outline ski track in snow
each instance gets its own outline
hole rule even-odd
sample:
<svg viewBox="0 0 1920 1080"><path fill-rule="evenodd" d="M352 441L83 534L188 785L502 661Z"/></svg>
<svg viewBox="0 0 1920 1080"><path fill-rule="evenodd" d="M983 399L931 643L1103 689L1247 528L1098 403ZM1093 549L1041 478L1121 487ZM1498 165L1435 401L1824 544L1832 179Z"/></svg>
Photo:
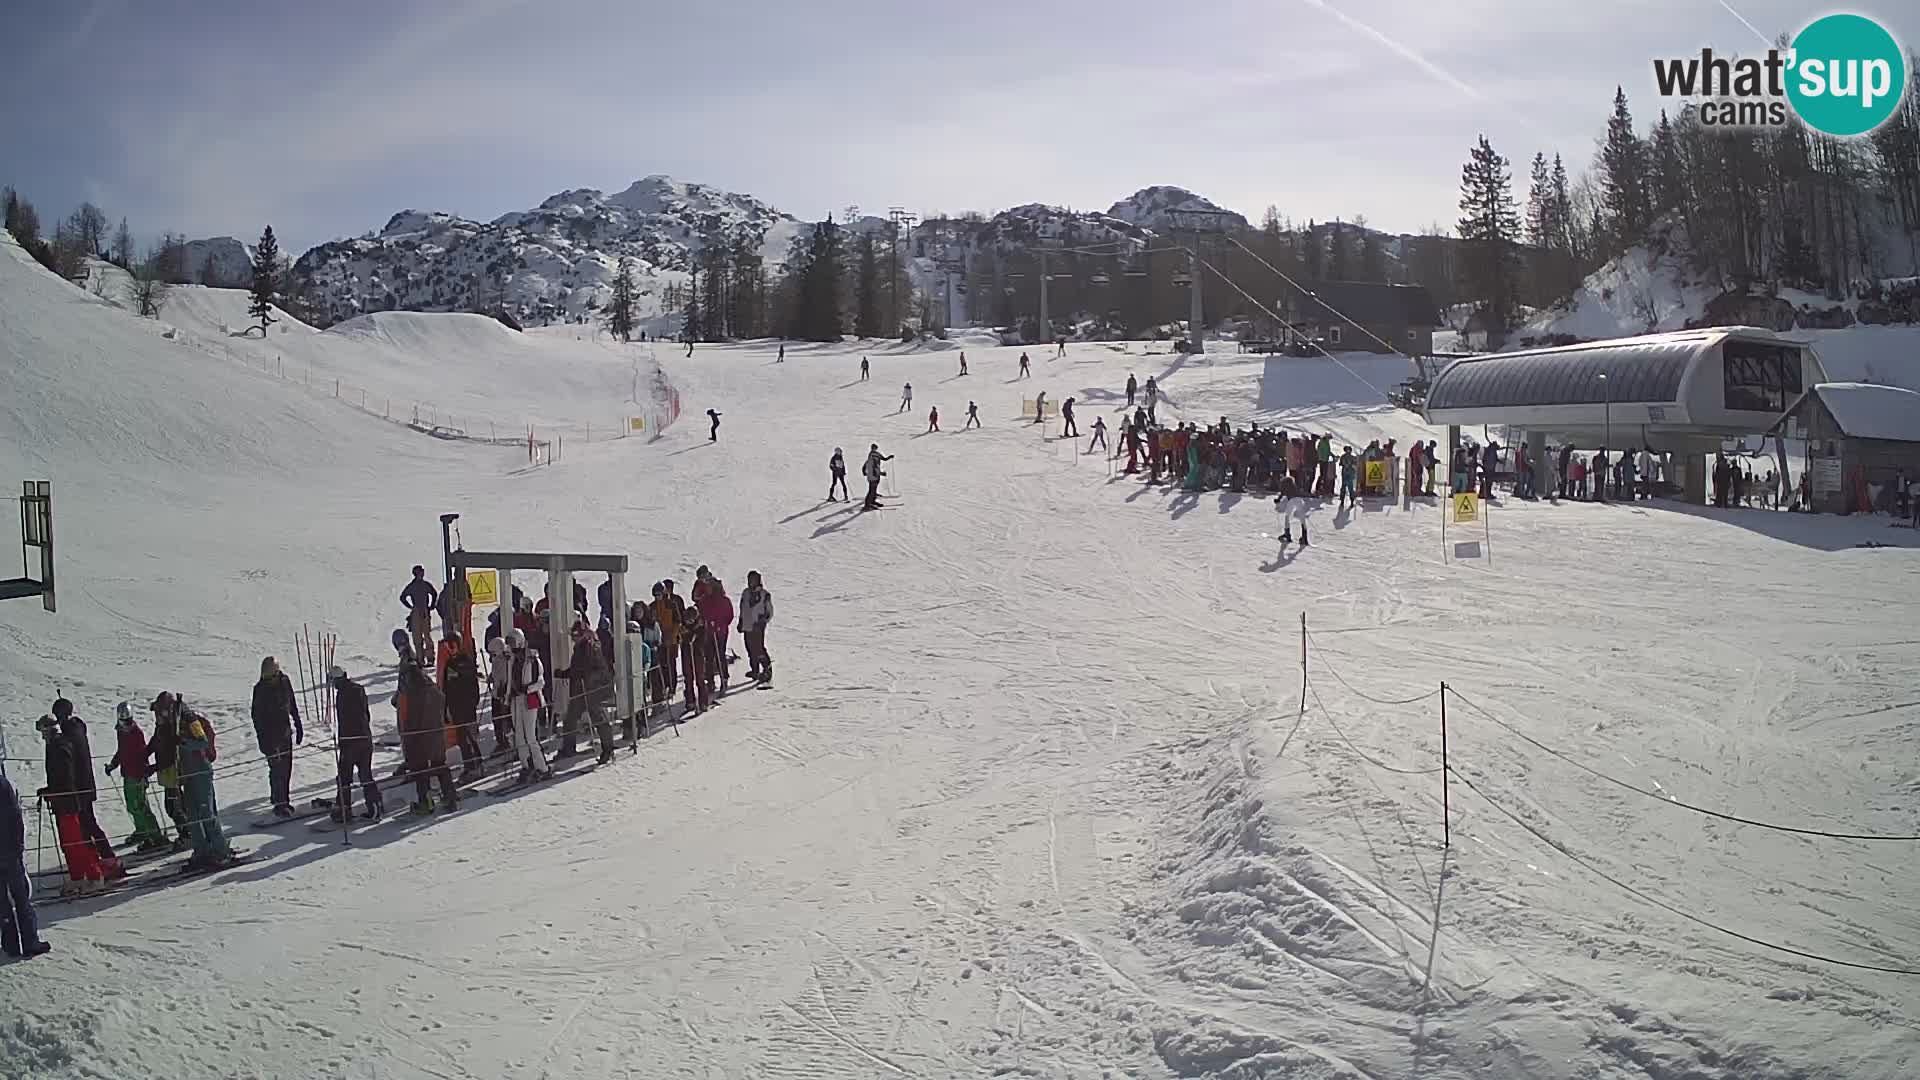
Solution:
<svg viewBox="0 0 1920 1080"><path fill-rule="evenodd" d="M0 240L0 408L27 438L0 447L8 472L56 480L63 610L0 609L0 712L16 757L57 686L76 699L102 754L114 702L176 688L211 711L227 762L247 761L246 690L262 652L285 656L301 622L338 631L349 668L378 674L406 565L431 561L438 511L456 509L469 547L623 551L636 560L630 592L710 563L736 595L752 567L776 594L777 690L740 694L606 767L437 818L357 830L352 847L303 828L245 838L260 859L221 875L43 909L53 956L7 969L0 1011L0 1075L403 1077L1179 1077L1431 1080L1487 1076L1740 1080L1911 1075L1920 996L1911 980L1813 965L1720 937L1618 894L1454 786L1452 851L1441 853L1439 778L1372 771L1341 738L1406 768L1438 764L1437 701L1383 707L1350 693L1404 698L1448 679L1471 701L1581 760L1675 796L1772 819L1912 832L1915 649L1893 598L1920 590L1914 541L1872 523L1612 506L1494 506L1493 563L1442 564L1436 505L1313 512L1314 546L1276 557L1270 500L1109 480L1105 462L1008 419L1037 388L1102 411L1130 370L1168 386L1167 414L1329 425L1344 442L1426 434L1331 362L1084 347L1009 384L1018 350L966 344L973 376L951 382L952 354L868 344L710 347L661 358L690 415L659 442L570 443L556 468L524 471L524 452L441 443L371 419L44 281ZM1685 814L1578 774L1455 704L1448 715L1453 765L1562 844L1664 899L1750 933L1856 959L1920 960L1913 848L1785 838ZM607 345L536 332L539 361L518 374L502 352L459 400L509 414L524 400L559 420L625 399L637 359ZM428 318L406 322L411 342L308 345L320 361L411 387L437 383L457 358ZM878 516L818 499L833 445L857 461L871 441L893 454L902 512ZM915 439L924 416L894 416L899 382L955 417L977 399L987 429ZM243 765L220 777L228 828L260 815L266 775ZM179 326L212 339L229 294L183 289ZM1298 715L1300 610L1314 637L1308 710ZM330 761L298 760L299 801L330 788ZM199 433L192 452L139 422L153 412ZM1367 379L1386 386L1400 360L1350 356ZM109 832L128 828L112 791L101 792ZM697 418L710 405L726 415L717 445ZM584 373L551 384L545 367L572 357ZM91 422L69 434L30 412Z"/></svg>

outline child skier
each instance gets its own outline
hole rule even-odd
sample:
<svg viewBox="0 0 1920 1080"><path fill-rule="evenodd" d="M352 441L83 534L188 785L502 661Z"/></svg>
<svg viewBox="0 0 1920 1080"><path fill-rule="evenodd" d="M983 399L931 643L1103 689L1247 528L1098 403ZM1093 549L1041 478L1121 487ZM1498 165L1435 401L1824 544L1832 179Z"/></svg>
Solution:
<svg viewBox="0 0 1920 1080"><path fill-rule="evenodd" d="M828 501L835 501L834 491L837 486L841 494L841 501L851 501L846 486L846 468L842 448L835 447L829 463L830 475L830 484Z"/></svg>
<svg viewBox="0 0 1920 1080"><path fill-rule="evenodd" d="M1292 523L1297 518L1300 525L1300 543L1302 547L1309 546L1307 526L1305 501L1300 495L1300 484L1292 475L1288 474L1282 477L1279 484L1279 492L1275 499L1276 511L1282 515L1283 533L1281 540L1283 545L1292 542Z"/></svg>
<svg viewBox="0 0 1920 1080"><path fill-rule="evenodd" d="M138 851L145 852L169 847L170 843L160 828L151 809L147 793L149 781L149 751L146 736L137 723L130 703L122 700L116 708L117 751L104 770L110 777L117 768L121 774L123 797L135 830L127 843L138 845Z"/></svg>

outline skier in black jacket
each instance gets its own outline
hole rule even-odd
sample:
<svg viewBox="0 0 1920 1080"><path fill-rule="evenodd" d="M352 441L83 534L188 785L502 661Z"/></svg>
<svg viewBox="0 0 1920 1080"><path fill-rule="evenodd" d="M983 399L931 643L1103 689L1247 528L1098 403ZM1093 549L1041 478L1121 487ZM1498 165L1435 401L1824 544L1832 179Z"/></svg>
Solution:
<svg viewBox="0 0 1920 1080"><path fill-rule="evenodd" d="M430 633L431 627L431 616L435 609L438 593L432 584L426 580L424 567L416 564L412 569L412 579L400 595L400 601L409 613L407 622L412 644L412 655L422 664L431 664L433 653Z"/></svg>
<svg viewBox="0 0 1920 1080"><path fill-rule="evenodd" d="M262 659L260 676L252 691L251 715L259 750L269 763L270 794L273 816L284 819L294 816L290 793L293 747L304 743L304 732L293 686L272 655Z"/></svg>
<svg viewBox="0 0 1920 1080"><path fill-rule="evenodd" d="M337 790L333 821L342 821L353 812L353 795L351 783L354 772L358 773L367 806L366 817L376 822L383 814L382 796L372 770L372 741L369 703L364 688L349 678L343 668L337 665L329 671L329 678L336 692L335 711L339 751Z"/></svg>
<svg viewBox="0 0 1920 1080"><path fill-rule="evenodd" d="M112 844L97 820L94 807L97 796L97 787L91 767L92 756L84 722L75 714L72 702L62 696L53 703L52 714L59 723L62 737L67 741L73 760L78 801L75 810L86 838L104 860L115 859Z"/></svg>
<svg viewBox="0 0 1920 1080"><path fill-rule="evenodd" d="M462 755L462 782L484 775L483 759L477 739L477 713L481 697L480 678L476 656L465 645L459 632L449 632L448 640L454 644L443 674L448 725L453 729Z"/></svg>

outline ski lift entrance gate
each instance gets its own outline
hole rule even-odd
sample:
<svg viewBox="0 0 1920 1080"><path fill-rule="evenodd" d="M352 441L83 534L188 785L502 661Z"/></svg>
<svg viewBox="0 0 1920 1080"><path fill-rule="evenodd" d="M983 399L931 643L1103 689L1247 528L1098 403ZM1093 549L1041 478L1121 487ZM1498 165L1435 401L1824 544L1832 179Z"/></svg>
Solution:
<svg viewBox="0 0 1920 1080"><path fill-rule="evenodd" d="M635 716L632 663L627 646L626 614L628 602L625 581L630 557L622 555L566 553L474 552L456 548L447 556L458 581L464 581L467 569L497 571L497 592L502 635L514 627L511 572L517 569L547 572L550 660L557 669L569 666L572 660L571 618L559 618L559 613L574 613L572 583L574 571L610 574L612 581L613 610L609 613L613 632L617 721L623 723ZM559 686L568 680L556 679L556 703L568 703L570 688Z"/></svg>
<svg viewBox="0 0 1920 1080"><path fill-rule="evenodd" d="M51 486L49 481L23 481L20 506L23 555L23 576L0 580L0 599L13 599L40 596L46 612L56 611L52 520L51 511ZM38 578L31 575L31 550L39 548L40 569Z"/></svg>

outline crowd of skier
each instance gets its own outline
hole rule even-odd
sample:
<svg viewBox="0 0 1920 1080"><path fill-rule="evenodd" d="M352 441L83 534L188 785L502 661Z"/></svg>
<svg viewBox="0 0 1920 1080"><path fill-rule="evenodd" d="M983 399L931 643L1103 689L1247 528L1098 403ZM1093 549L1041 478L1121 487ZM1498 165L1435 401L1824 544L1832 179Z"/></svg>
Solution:
<svg viewBox="0 0 1920 1080"><path fill-rule="evenodd" d="M332 758L333 797L315 799L311 810L296 809L292 793L296 752L308 738L298 691L274 657L264 657L250 695L255 745L266 767L272 818L258 827L323 815L340 826L355 815L356 786L362 807L357 816L371 824L386 815L385 789L412 786L411 813L424 815L458 809L461 789L487 775L489 759L507 759L518 772L507 790L553 778L557 764L577 755L583 737L597 742L599 765L614 760L616 722L630 747L664 723L702 714L730 690L734 662L729 640L736 629L743 637L751 685L771 687L774 666L765 641L774 603L758 571L749 571L737 600L704 564L684 598L672 578L656 582L651 596L615 613L611 577L598 588L598 623L590 622L586 586L574 581L571 610L558 613L513 587L510 622L503 630L497 608L488 618L482 651L475 650L465 589L435 589L419 566L401 595L406 626L394 630L396 688L389 699L403 759L389 778L375 776L373 708L365 685L336 664L325 673L334 745L306 749ZM175 691L162 691L148 705L150 734L129 701L117 704L114 752L100 765L83 719L63 695L40 720L45 781L33 794L51 819L64 868L63 897L92 896L129 875L127 860L190 852L182 871L213 871L239 861L221 823L215 776L251 764L220 761L216 725ZM7 956L36 956L46 951L33 909L25 820L17 791L0 772L0 936ZM132 832L116 846L97 820L96 764L108 778L117 773ZM630 715L618 717L612 618L625 618L628 660L638 674ZM550 630L558 618L568 627L570 656L557 665ZM171 835L154 813L151 797L156 780ZM437 644L430 631L435 613L444 627ZM457 781L448 762L455 751L461 768Z"/></svg>

